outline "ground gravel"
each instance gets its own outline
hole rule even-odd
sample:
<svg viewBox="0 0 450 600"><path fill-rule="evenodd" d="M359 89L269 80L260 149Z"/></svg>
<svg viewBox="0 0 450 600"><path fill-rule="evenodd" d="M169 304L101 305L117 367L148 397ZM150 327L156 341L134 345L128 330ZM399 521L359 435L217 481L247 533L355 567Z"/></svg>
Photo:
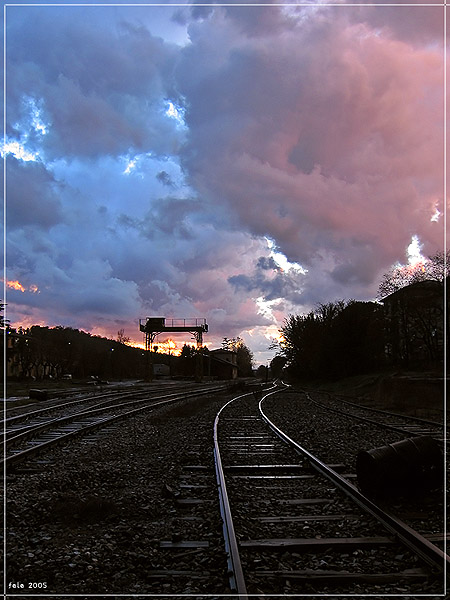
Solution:
<svg viewBox="0 0 450 600"><path fill-rule="evenodd" d="M228 487L233 500L242 502L235 514L236 527L239 539L338 538L389 536L388 532L371 516L361 511L331 483L326 483L315 478L302 480L277 478L260 481L240 479ZM402 546L385 547L380 548L352 549L347 552L288 552L244 551L240 554L246 569L248 589L254 592L263 591L268 594L279 592L297 594L319 593L324 594L401 594L442 593L442 581L422 583L405 582L375 585L350 583L344 588L314 584L297 584L295 580L261 577L256 571L282 571L314 569L380 574L405 571L423 566L415 556ZM292 438L328 464L343 463L343 472L355 485L355 459L359 450L377 447L402 439L398 434L373 427L368 431L367 426L319 408L303 394L282 392L267 397L262 404L264 412ZM246 418L240 426L239 435L261 435L262 430L249 418L257 413L257 403L251 399L226 412L230 420L222 425L222 435L224 439L231 435L233 419L240 415ZM407 505L415 510L430 510L429 497L412 502L397 498L389 507L394 513ZM306 464L295 452L290 456L276 452L273 458L274 463ZM303 521L298 517L316 515L344 515L339 520L327 522ZM427 532L435 526L442 532L442 515L434 504L433 520L429 512ZM328 499L327 504L282 504L285 499ZM258 519L263 515L293 517L297 520L261 524ZM244 503L250 494L253 498L252 506ZM231 449L229 459L231 463L236 460Z"/></svg>
<svg viewBox="0 0 450 600"><path fill-rule="evenodd" d="M6 584L24 584L25 589L11 587L7 593L83 595L125 594L130 595L171 595L177 597L229 594L226 557L223 547L222 530L214 472L212 427L216 413L233 395L222 394L184 402L177 406L138 416L64 446L25 464L7 478L8 554ZM260 525L256 516L356 513L366 535L380 534L379 528L370 518L364 517L330 484L325 486L308 479L301 492L303 497L328 499L325 504L292 506L281 501L300 497L295 480L273 480L261 484L235 478L233 495L240 540L270 537L346 537L356 530L355 520L348 518L331 524L301 522L284 527L276 523ZM263 405L267 415L289 434L325 461L345 463L348 473L353 472L355 456L359 449L374 447L399 439L397 434L374 431L334 414L330 416L307 401L304 395L285 393L269 397ZM249 587L253 592L268 595L298 593L294 582L259 577L257 571L295 569L372 569L379 572L395 563L399 570L417 563L407 552L378 554L369 549L340 554L242 552ZM398 586L394 593L401 594L440 594L440 586L429 584L416 586ZM345 591L322 587L319 592L332 598L339 593L365 594L365 586L355 585ZM168 549L162 547L163 542L179 543L183 541L200 541L208 547ZM264 454L264 460L290 463L295 459L285 448L274 455ZM224 458L234 464L260 462L260 457L233 456L224 450ZM256 400L253 396L236 411L239 416L255 414ZM392 588L380 586L371 590L372 598L392 592ZM317 588L306 585L301 594L317 593ZM180 500L196 501L184 505ZM169 570L173 576L160 575Z"/></svg>
<svg viewBox="0 0 450 600"><path fill-rule="evenodd" d="M207 589L213 593L226 592L228 584L216 488L213 484L212 424L218 409L230 397L223 394L184 402L172 408L159 409L156 413L140 415L48 453L36 460L21 464L16 474L8 475L7 488L8 559L7 564L7 585L25 584L25 589L10 587L8 593L96 594L117 593L199 593ZM191 548L175 550L161 548L161 541L201 541L208 544L208 549ZM193 496L207 501L192 508L179 508L178 499ZM203 466L212 477L198 476L185 468L190 464ZM158 571L182 571L188 574L159 578ZM203 485L211 479L206 488L183 488L182 485Z"/></svg>
<svg viewBox="0 0 450 600"><path fill-rule="evenodd" d="M325 462L341 462L345 464L347 473L356 475L356 459L359 452L382 447L406 439L403 434L374 425L356 421L345 415L341 415L335 412L330 412L314 403L303 393L299 393L294 390L289 393L281 393L270 396L264 401L263 410L271 420L291 437ZM396 515L413 528L424 534L438 533L444 531L444 495L442 490L435 490L424 495L419 488L416 496L408 494L400 498L382 498L377 500L387 511ZM353 478L351 482L357 486L357 479Z"/></svg>

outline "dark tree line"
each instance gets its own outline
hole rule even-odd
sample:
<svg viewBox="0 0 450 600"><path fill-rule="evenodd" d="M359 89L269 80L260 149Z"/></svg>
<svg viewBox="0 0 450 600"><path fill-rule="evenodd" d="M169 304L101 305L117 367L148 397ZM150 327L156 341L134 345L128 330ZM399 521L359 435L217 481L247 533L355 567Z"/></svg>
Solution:
<svg viewBox="0 0 450 600"><path fill-rule="evenodd" d="M239 375L240 376L245 377L252 376L253 370L253 365L254 361L252 352L240 337L232 338L228 338L224 337L222 343L222 348L236 353L236 357Z"/></svg>
<svg viewBox="0 0 450 600"><path fill-rule="evenodd" d="M450 259L450 251L438 251L429 257L422 263L415 267L407 266L394 266L383 276L378 289L378 298L381 299L409 285L423 281L432 281L443 282L446 277L447 269Z"/></svg>
<svg viewBox="0 0 450 600"><path fill-rule="evenodd" d="M278 358L284 360L289 370L295 377L308 380L346 377L393 367L425 369L442 366L445 340L444 329L444 282L446 278L446 264L450 257L450 252L437 252L415 268L409 267L394 267L384 275L379 287L378 296L381 302L339 301L318 305L316 309L302 315L288 315L281 329L282 340L279 344ZM278 371L281 364L279 359L276 367Z"/></svg>
<svg viewBox="0 0 450 600"><path fill-rule="evenodd" d="M281 330L283 339L280 343L281 355L285 358L290 370L299 378L307 379L332 378L343 377L379 369L383 361L384 345L382 326L382 306L372 302L359 302L352 300L347 302L339 301L320 305L314 310L305 315L289 315Z"/></svg>
<svg viewBox="0 0 450 600"><path fill-rule="evenodd" d="M144 353L141 349L128 346L123 342L92 335L77 329L59 326L53 328L38 326L34 326L25 329L21 328L17 330L9 328L5 331L8 341L8 359L10 375L20 378L33 377L37 379L52 378L59 378L65 374L70 374L76 378L95 376L103 378L113 378L141 377L144 366ZM123 333L117 337L123 341Z"/></svg>
<svg viewBox="0 0 450 600"><path fill-rule="evenodd" d="M67 374L77 379L95 376L103 379L148 378L149 363L167 365L169 373L175 377L193 377L209 371L209 350L205 347L198 348L185 344L179 357L157 351L157 346L150 354L141 349L126 345L129 341L123 329L119 330L116 340L95 336L80 330L62 326L52 327L33 326L29 328L12 329L3 318L0 309L1 326L7 337L7 352L8 376L20 379L58 379ZM236 352L239 376L247 376L252 374L252 353L240 338L234 338L230 340L225 339L223 346Z"/></svg>
<svg viewBox="0 0 450 600"><path fill-rule="evenodd" d="M204 346L197 348L188 344L184 344L180 355L176 357L172 357L171 374L176 377L190 377L194 375L199 368L203 368L205 360L201 357L208 357L209 353L208 347ZM203 360L202 367L199 367L201 360Z"/></svg>

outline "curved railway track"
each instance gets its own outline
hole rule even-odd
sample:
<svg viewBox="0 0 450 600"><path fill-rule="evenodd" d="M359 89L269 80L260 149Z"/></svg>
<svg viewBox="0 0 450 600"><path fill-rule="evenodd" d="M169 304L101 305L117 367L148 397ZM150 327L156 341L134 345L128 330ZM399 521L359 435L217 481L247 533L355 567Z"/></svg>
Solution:
<svg viewBox="0 0 450 600"><path fill-rule="evenodd" d="M13 500L13 533L20 543L10 577L28 565L21 559L39 530L47 548L42 554L42 566L28 564L29 572L45 572L48 564L61 578L50 578L48 593L106 593L238 594L244 599L247 595L362 594L443 594L444 574L449 558L438 545L442 539L439 517L405 523L397 506L383 507L364 497L357 488L351 445L339 450L327 436L327 422L342 427L325 403L317 404L306 394L279 385L246 387L251 390L229 400L219 393L227 386L209 385L179 393L117 401L67 416L67 423L52 415L42 426L59 426L64 437L46 431L40 442L34 433L16 430L30 448L15 447L18 452L6 460L16 490ZM30 487L14 464L81 434L80 442L52 453L52 470L32 466ZM376 428L363 420L345 430L364 441L366 430ZM89 548L90 558L83 559L93 575L83 587L82 548ZM38 506L43 513L38 513L32 532L20 521ZM107 435L100 445L94 430L99 426ZM69 521L69 528L52 520L54 513ZM117 553L117 579L110 556ZM108 522L108 502L117 505ZM73 418L82 421L79 431L73 430ZM38 504L34 486L46 500ZM95 521L84 521L96 507ZM340 415L342 423L352 423L352 417ZM59 544L65 544L65 554L59 559ZM63 562L77 550L68 568ZM401 435L388 429L389 440ZM116 428L117 420L124 419L122 428ZM133 427L131 416L139 415ZM321 451L328 449L325 460ZM109 399L96 397L102 403Z"/></svg>
<svg viewBox="0 0 450 600"><path fill-rule="evenodd" d="M428 538L362 495L356 486L350 482L353 474L345 474L346 464L329 465L298 444L278 427L264 412L265 399L281 390L275 389L266 393L260 402L248 394L233 399L220 410L214 425L215 461L226 545L231 588L239 594L327 592L336 588L357 594L363 584L365 593L395 592L399 590L417 593L423 584L435 586L436 592L442 591L443 574L450 558Z"/></svg>
<svg viewBox="0 0 450 600"><path fill-rule="evenodd" d="M43 409L12 418L6 421L6 427L14 423L13 427L5 431L3 437L5 452L3 461L8 467L12 467L52 446L100 428L111 425L120 419L129 418L143 411L147 411L182 400L216 392L223 391L227 386L212 386L197 387L190 391L174 392L167 394L149 396L149 391L123 393L98 402L86 409L76 410L65 416L42 419L39 415L50 410L66 411L73 408L71 403ZM124 397L129 399L123 402ZM25 423L19 424L24 419Z"/></svg>
<svg viewBox="0 0 450 600"><path fill-rule="evenodd" d="M403 415L398 413L385 410L377 409L359 404L345 399L338 395L334 395L328 392L310 392L305 392L306 396L318 405L335 412L346 415L352 418L371 424L398 432L408 436L419 436L426 435L432 437L438 441L443 443L446 438L446 429L442 422L411 416Z"/></svg>

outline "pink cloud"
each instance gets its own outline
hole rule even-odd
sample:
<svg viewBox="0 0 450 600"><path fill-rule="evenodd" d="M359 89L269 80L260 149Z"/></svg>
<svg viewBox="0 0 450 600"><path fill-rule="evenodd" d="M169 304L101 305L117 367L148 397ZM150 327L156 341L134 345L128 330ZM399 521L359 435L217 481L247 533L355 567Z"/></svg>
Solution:
<svg viewBox="0 0 450 600"><path fill-rule="evenodd" d="M388 266L402 255L413 234L417 234L431 252L440 245L441 225L434 223L430 228L431 205L442 197L443 60L438 27L435 45L420 45L401 41L361 23L351 24L334 12L335 21L325 12L324 17L266 36L262 45L261 38L232 37L229 22L227 42L218 60L218 52L202 57L208 64L208 77L183 82L190 105L186 118L191 128L191 148L196 150L186 161L193 185L214 203L219 199L233 211L234 221L247 227L254 234L271 236L290 259L311 266L321 247L333 251L337 263L354 264L355 274L369 268L372 278L383 265ZM218 20L197 28L194 43L204 50L220 38L215 28L225 26ZM188 74L192 72L195 47L187 52L183 66ZM202 109L212 117L197 122Z"/></svg>

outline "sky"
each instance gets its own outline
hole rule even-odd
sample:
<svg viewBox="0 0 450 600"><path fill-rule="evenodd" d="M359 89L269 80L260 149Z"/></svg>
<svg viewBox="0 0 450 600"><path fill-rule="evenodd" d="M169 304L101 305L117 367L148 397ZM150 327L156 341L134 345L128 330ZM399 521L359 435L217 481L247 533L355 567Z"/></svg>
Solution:
<svg viewBox="0 0 450 600"><path fill-rule="evenodd" d="M268 348L288 315L306 313L320 303L342 299L373 300L383 274L394 264L404 264L444 249L444 7L424 3L392 6L317 2L306 6L268 2L264 5L189 4L88 6L12 5L6 6L5 133L2 149L4 160L6 269L4 279L8 316L12 326L61 325L115 338L120 329L137 344L142 342L138 321L147 317L205 318L210 329L204 340L210 348L219 347L223 338L241 337L254 354L257 365L274 356Z"/></svg>

